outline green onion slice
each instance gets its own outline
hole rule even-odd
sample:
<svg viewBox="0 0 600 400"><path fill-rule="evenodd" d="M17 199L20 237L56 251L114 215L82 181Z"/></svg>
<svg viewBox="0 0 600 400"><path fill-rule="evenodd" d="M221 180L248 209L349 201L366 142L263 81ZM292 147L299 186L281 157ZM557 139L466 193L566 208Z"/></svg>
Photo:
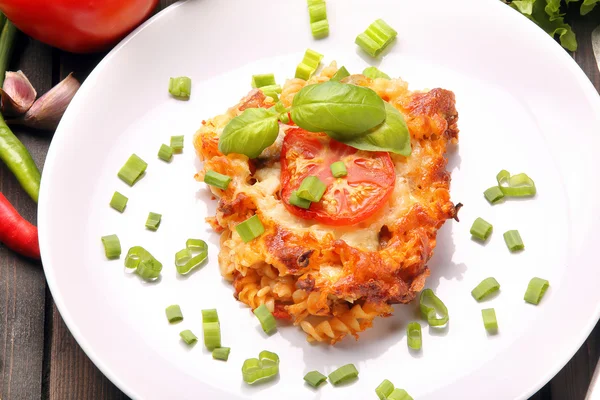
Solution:
<svg viewBox="0 0 600 400"><path fill-rule="evenodd" d="M200 239L195 239L191 238L186 241L186 246L190 251L197 252L201 252L206 251L208 250L208 246L206 242Z"/></svg>
<svg viewBox="0 0 600 400"><path fill-rule="evenodd" d="M189 249L186 248L177 252L175 255L175 263L176 267L179 267L184 265L189 261L191 260L192 256L192 254Z"/></svg>
<svg viewBox="0 0 600 400"><path fill-rule="evenodd" d="M394 391L394 386L392 382L386 379L384 379L381 383L375 390L376 393L380 400L387 400L388 396Z"/></svg>
<svg viewBox="0 0 600 400"><path fill-rule="evenodd" d="M431 289L426 289L421 292L419 304L420 310L422 314L427 320L429 325L436 327L443 326L447 324L449 320L448 310L444 303L437 297Z"/></svg>
<svg viewBox="0 0 600 400"><path fill-rule="evenodd" d="M270 73L271 74L261 74L253 75L251 84L252 88L261 88L265 86L274 85L276 84L274 74Z"/></svg>
<svg viewBox="0 0 600 400"><path fill-rule="evenodd" d="M493 186L484 191L484 196L488 202L492 204L492 205L497 203L501 201L505 196L501 189L497 186Z"/></svg>
<svg viewBox="0 0 600 400"><path fill-rule="evenodd" d="M263 234L265 230L263 225L261 221L257 215L255 215L235 226L236 231L240 236L245 243L249 242Z"/></svg>
<svg viewBox="0 0 600 400"><path fill-rule="evenodd" d="M270 86L265 86L260 88L264 95L270 97L275 101L279 101L278 94L282 93L282 89L280 85L268 85Z"/></svg>
<svg viewBox="0 0 600 400"><path fill-rule="evenodd" d="M410 322L407 326L407 341L408 347L414 350L420 350L422 346L422 332L420 323L416 322Z"/></svg>
<svg viewBox="0 0 600 400"><path fill-rule="evenodd" d="M309 13L310 21L311 24L319 21L325 20L327 19L326 4L325 2L321 2L310 6L308 8Z"/></svg>
<svg viewBox="0 0 600 400"><path fill-rule="evenodd" d="M213 359L227 361L230 353L230 348L228 347L218 347L220 348L216 348L212 351L212 355Z"/></svg>
<svg viewBox="0 0 600 400"><path fill-rule="evenodd" d="M216 309L205 309L201 311L203 323L208 323L219 322L218 314Z"/></svg>
<svg viewBox="0 0 600 400"><path fill-rule="evenodd" d="M170 147L173 149L174 153L181 153L184 147L184 136L182 135L180 136L171 136L170 143Z"/></svg>
<svg viewBox="0 0 600 400"><path fill-rule="evenodd" d="M258 359L254 358L246 359L242 367L242 372L244 383L252 384L269 380L274 377L279 373L279 357L274 353L267 351L262 351L259 355Z"/></svg>
<svg viewBox="0 0 600 400"><path fill-rule="evenodd" d="M511 252L519 251L524 249L524 245L518 230L509 230L503 234L503 236L507 246Z"/></svg>
<svg viewBox="0 0 600 400"><path fill-rule="evenodd" d="M346 77L350 76L350 74L347 69L343 66L337 70L330 80L333 81L339 81Z"/></svg>
<svg viewBox="0 0 600 400"><path fill-rule="evenodd" d="M311 49L307 49L305 53L304 57L301 63L297 66L295 77L301 79L308 80L316 70L320 64L323 57L323 55Z"/></svg>
<svg viewBox="0 0 600 400"><path fill-rule="evenodd" d="M531 304L538 305L545 293L549 286L548 280L542 279L537 277L533 277L529 283L526 291L524 297L525 301Z"/></svg>
<svg viewBox="0 0 600 400"><path fill-rule="evenodd" d="M304 380L311 386L315 388L327 380L327 376L324 375L318 371L314 370L316 371L311 371L309 372L304 376Z"/></svg>
<svg viewBox="0 0 600 400"><path fill-rule="evenodd" d="M230 183L232 179L231 177L221 174L212 170L207 170L205 174L204 181L207 184L218 188L224 190L226 190Z"/></svg>
<svg viewBox="0 0 600 400"><path fill-rule="evenodd" d="M320 39L328 36L329 32L329 23L327 19L324 19L319 21L311 23L311 32L313 36L313 38L318 39Z"/></svg>
<svg viewBox="0 0 600 400"><path fill-rule="evenodd" d="M123 167L118 171L118 177L130 186L132 186L140 180L146 170L148 164L135 154L132 154Z"/></svg>
<svg viewBox="0 0 600 400"><path fill-rule="evenodd" d="M295 191L293 192L292 192L289 198L289 204L305 209L309 208L311 204L311 201L298 197L297 192Z"/></svg>
<svg viewBox="0 0 600 400"><path fill-rule="evenodd" d="M363 75L369 78L373 79L382 78L387 79L391 79L390 76L385 73L381 71L377 68L373 66L369 67L368 67L363 70Z"/></svg>
<svg viewBox="0 0 600 400"><path fill-rule="evenodd" d="M521 173L513 176L506 170L502 170L497 175L498 186L505 196L516 197L523 197L534 196L536 193L536 189L534 181L525 173Z"/></svg>
<svg viewBox="0 0 600 400"><path fill-rule="evenodd" d="M413 400L413 398L403 389L396 388L387 398L387 400Z"/></svg>
<svg viewBox="0 0 600 400"><path fill-rule="evenodd" d="M314 176L309 176L304 178L296 192L297 196L304 199L314 202L319 202L327 187L325 183L321 181L318 177Z"/></svg>
<svg viewBox="0 0 600 400"><path fill-rule="evenodd" d="M125 260L125 268L135 269L138 275L145 280L153 280L158 278L162 269L162 264L157 260L146 250L140 246L134 246L129 250Z"/></svg>
<svg viewBox="0 0 600 400"><path fill-rule="evenodd" d="M181 332L180 331L180 336L184 341L187 345L191 345L197 342L198 339L194 333L193 334L191 330L185 330Z"/></svg>
<svg viewBox="0 0 600 400"><path fill-rule="evenodd" d="M203 322L204 343L207 349L211 351L216 348L221 347L221 341L220 322Z"/></svg>
<svg viewBox="0 0 600 400"><path fill-rule="evenodd" d="M270 311L266 306L267 305L262 304L253 311L255 315L259 320L262 328L265 333L268 334L272 333L276 328L276 321L274 317Z"/></svg>
<svg viewBox="0 0 600 400"><path fill-rule="evenodd" d="M112 198L110 202L110 206L114 209L122 213L126 207L128 200L128 198L117 191L115 191Z"/></svg>
<svg viewBox="0 0 600 400"><path fill-rule="evenodd" d="M154 231L156 231L160 225L162 216L163 215L151 212L149 214L145 225L147 229Z"/></svg>
<svg viewBox="0 0 600 400"><path fill-rule="evenodd" d="M498 329L498 325L496 317L495 311L492 307L488 309L481 309L482 317L485 329L490 333L496 333Z"/></svg>
<svg viewBox="0 0 600 400"><path fill-rule="evenodd" d="M114 235L109 235L101 237L101 240L104 247L106 257L109 259L118 259L121 254L121 245L118 236L113 234Z"/></svg>
<svg viewBox="0 0 600 400"><path fill-rule="evenodd" d="M494 277L488 277L476 286L471 292L472 296L478 301L482 300L500 289L500 285Z"/></svg>
<svg viewBox="0 0 600 400"><path fill-rule="evenodd" d="M208 252L205 251L193 257L182 266L176 264L176 268L179 274L184 275L199 267L207 260L208 256Z"/></svg>
<svg viewBox="0 0 600 400"><path fill-rule="evenodd" d="M185 76L180 77L174 77L176 78L171 77L169 81L169 93L174 96L185 99L189 98L191 94L191 85L192 83L190 78Z"/></svg>
<svg viewBox="0 0 600 400"><path fill-rule="evenodd" d="M183 320L183 316L179 305L171 305L166 308L165 313L166 311L166 316L168 320L171 324L179 322Z"/></svg>
<svg viewBox="0 0 600 400"><path fill-rule="evenodd" d="M170 162L172 160L173 154L173 150L170 146L163 144L162 144L160 148L158 153L158 157L162 160L166 162Z"/></svg>
<svg viewBox="0 0 600 400"><path fill-rule="evenodd" d="M335 162L330 165L330 169L334 177L339 178L343 177L347 175L347 170L345 165L343 161L338 161L336 162Z"/></svg>
<svg viewBox="0 0 600 400"><path fill-rule="evenodd" d="M328 377L330 381L334 386L348 380L358 377L359 372L353 364L347 364L330 373Z"/></svg>
<svg viewBox="0 0 600 400"><path fill-rule="evenodd" d="M397 36L397 32L381 19L378 19L369 26L364 33L359 34L354 42L368 54L374 57L378 56L395 38Z"/></svg>
<svg viewBox="0 0 600 400"><path fill-rule="evenodd" d="M484 241L491 235L493 228L491 224L481 218L477 218L474 222L470 230L471 235L479 240Z"/></svg>

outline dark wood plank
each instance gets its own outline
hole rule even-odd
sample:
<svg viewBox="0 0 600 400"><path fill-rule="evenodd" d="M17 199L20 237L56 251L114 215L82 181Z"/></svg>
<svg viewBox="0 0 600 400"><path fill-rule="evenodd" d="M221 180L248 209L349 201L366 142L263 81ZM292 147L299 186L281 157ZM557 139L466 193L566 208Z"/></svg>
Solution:
<svg viewBox="0 0 600 400"><path fill-rule="evenodd" d="M17 256L0 244L0 397L5 400L28 399L39 399L41 391L44 336L45 279L40 263ZM37 90L42 93L50 89L52 76L51 48L20 35L17 42L10 69L22 69ZM25 218L35 224L37 206L22 189L10 171L0 162L0 190ZM41 168L47 151L48 139L42 135L22 129L14 129L15 134L19 137L30 151L37 164Z"/></svg>

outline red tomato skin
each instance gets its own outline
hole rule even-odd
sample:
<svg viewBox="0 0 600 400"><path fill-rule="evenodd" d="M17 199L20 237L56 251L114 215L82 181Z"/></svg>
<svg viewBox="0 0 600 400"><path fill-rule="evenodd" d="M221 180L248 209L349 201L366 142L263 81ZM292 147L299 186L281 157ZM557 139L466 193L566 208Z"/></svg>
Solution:
<svg viewBox="0 0 600 400"><path fill-rule="evenodd" d="M0 0L0 9L15 25L20 30L33 38L63 50L76 53L87 53L105 50L115 44L147 18L156 6L158 0Z"/></svg>

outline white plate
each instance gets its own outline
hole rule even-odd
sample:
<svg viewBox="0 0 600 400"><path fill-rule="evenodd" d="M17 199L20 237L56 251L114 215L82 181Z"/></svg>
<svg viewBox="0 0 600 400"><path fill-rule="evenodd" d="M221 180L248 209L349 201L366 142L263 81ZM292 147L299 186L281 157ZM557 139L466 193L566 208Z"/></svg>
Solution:
<svg viewBox="0 0 600 400"><path fill-rule="evenodd" d="M600 158L600 99L590 83L568 54L539 28L499 1L355 1L329 0L328 7L331 35L320 42L311 39L305 1L203 1L188 1L165 10L128 37L91 74L69 108L55 136L45 165L39 208L40 241L47 280L61 314L80 345L103 372L131 397L142 399L309 398L374 399L374 388L386 377L418 399L503 399L524 398L535 392L566 363L590 332L599 316L597 241ZM280 327L276 335L266 338L247 308L234 300L232 287L221 279L217 265L218 240L204 220L215 208L206 188L192 179L198 165L190 139L202 120L223 112L248 91L253 73L275 72L279 84L292 74L308 46L356 72L373 63L392 76L402 76L414 89L442 87L455 91L459 113L460 150L449 155L452 174L452 200L466 204L460 213L461 224L449 220L440 232L427 286L435 289L451 311L450 327L440 332L424 328L424 350L415 356L407 350L404 329L414 315L415 305L397 306L394 317L379 319L357 342L350 338L334 347L309 345L298 327ZM100 236L118 233L125 251L133 245L143 245L165 264L160 284L147 284L124 272L123 261L105 261ZM228 363L214 361L201 344L189 349L179 341L178 331L188 328L201 335L201 309L217 307L222 321L223 343L233 349ZM538 197L490 207L481 195L502 168L515 172L525 171L537 181ZM380 16L398 31L398 41L380 63L365 56L353 44L354 37ZM254 357L265 348L281 356L280 378L275 382L251 388L242 382L240 369L244 359ZM210 242L210 264L188 278L177 277L172 262L188 237L203 237ZM304 385L302 376L314 368L326 373L346 363L355 363L361 373L358 382L339 388L328 384L315 391ZM131 189L117 178L117 171L133 151L149 162L147 175ZM502 285L500 296L480 305L472 299L469 290L485 277L495 276ZM546 277L552 285L539 307L524 304L522 297L530 277ZM169 76L188 75L193 79L193 96L187 103L170 98L166 89ZM168 165L156 158L160 144L179 134L186 134L185 152ZM493 223L495 231L486 247L470 240L469 225L478 215ZM527 249L519 255L508 253L501 233L519 228ZM497 336L487 337L479 310L495 307L501 330ZM173 327L167 323L163 309L174 302L181 305L186 321ZM107 206L113 190L119 190L131 199L122 216ZM163 213L163 222L157 233L144 230L148 211Z"/></svg>

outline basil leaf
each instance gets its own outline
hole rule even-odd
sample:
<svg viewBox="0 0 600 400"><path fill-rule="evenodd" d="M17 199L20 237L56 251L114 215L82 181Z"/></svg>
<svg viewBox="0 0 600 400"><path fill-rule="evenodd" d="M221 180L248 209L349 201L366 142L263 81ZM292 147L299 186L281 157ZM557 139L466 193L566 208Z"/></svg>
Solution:
<svg viewBox="0 0 600 400"><path fill-rule="evenodd" d="M263 150L273 144L277 138L279 133L278 115L273 110L261 108L250 108L245 110L242 114L234 118L227 124L222 133L219 140L219 151L225 154L235 153L239 154L243 154L251 158L255 158L259 156Z"/></svg>
<svg viewBox="0 0 600 400"><path fill-rule="evenodd" d="M351 140L341 140L346 144L357 149L371 151L387 151L405 156L409 156L411 152L410 134L402 114L394 107L386 101L385 105L387 116L385 121L377 127L370 130L368 134Z"/></svg>
<svg viewBox="0 0 600 400"><path fill-rule="evenodd" d="M384 102L374 91L368 88L332 81L328 81L324 83L306 86L294 96L291 113L292 120L303 129L313 132L323 132L334 131L338 136L349 139L362 135L368 130L380 124L385 118L386 114Z"/></svg>

